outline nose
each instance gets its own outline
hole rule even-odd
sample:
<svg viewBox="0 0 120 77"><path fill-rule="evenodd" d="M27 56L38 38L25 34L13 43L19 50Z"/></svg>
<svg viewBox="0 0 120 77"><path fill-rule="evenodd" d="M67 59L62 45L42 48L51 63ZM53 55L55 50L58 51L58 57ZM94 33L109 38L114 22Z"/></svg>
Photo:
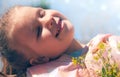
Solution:
<svg viewBox="0 0 120 77"><path fill-rule="evenodd" d="M39 18L39 22L41 23L43 27L48 27L48 29L51 25L53 20L53 17L51 15L47 15L42 18Z"/></svg>

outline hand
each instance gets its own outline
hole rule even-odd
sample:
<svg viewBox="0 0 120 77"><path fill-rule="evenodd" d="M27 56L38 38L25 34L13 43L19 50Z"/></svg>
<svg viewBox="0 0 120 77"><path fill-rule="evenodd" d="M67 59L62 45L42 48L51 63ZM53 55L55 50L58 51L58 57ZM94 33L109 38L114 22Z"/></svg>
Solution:
<svg viewBox="0 0 120 77"><path fill-rule="evenodd" d="M110 38L111 34L100 34L98 35L91 40L87 45L89 46L89 50L93 52L93 53L97 53L96 52L98 49L98 47L97 47L100 42L102 42L107 43L109 40L109 36Z"/></svg>
<svg viewBox="0 0 120 77"><path fill-rule="evenodd" d="M88 70L87 69L83 69L80 65L76 65L72 63L71 63L68 65L59 67L58 72L60 76L61 77L90 77L89 74Z"/></svg>

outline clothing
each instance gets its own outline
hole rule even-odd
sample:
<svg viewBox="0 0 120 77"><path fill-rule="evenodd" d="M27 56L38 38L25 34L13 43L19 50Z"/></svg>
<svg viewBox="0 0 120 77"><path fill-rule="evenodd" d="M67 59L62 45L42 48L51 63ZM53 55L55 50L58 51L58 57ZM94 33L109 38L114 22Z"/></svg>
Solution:
<svg viewBox="0 0 120 77"><path fill-rule="evenodd" d="M79 50L78 50L74 52L69 53L68 55L70 55L72 57L78 57L82 55L83 54L83 50L81 49Z"/></svg>
<svg viewBox="0 0 120 77"><path fill-rule="evenodd" d="M88 52L88 46L85 46L85 47L73 52L67 54L70 55L72 57L78 57L84 55Z"/></svg>
<svg viewBox="0 0 120 77"><path fill-rule="evenodd" d="M86 66L90 74L90 77L99 77L96 71L101 71L103 66L103 59L100 58L103 57L104 57L105 62L108 62L107 60L109 56L109 64L110 63L115 63L115 61L118 65L119 70L120 68L120 46L119 48L120 44L120 36L117 36L113 35L109 36L105 34L103 35L104 34L100 34L98 35L91 40L88 45L89 45L89 50L87 54L86 53L85 62ZM101 56L102 57L96 57L101 51L99 48L99 46L103 48L104 50ZM105 43L101 45L103 46L100 46L101 41L102 42Z"/></svg>
<svg viewBox="0 0 120 77"><path fill-rule="evenodd" d="M120 55L120 37L118 36L109 36L108 38L108 35L98 35L92 39L88 44L89 47L88 52L86 55L85 59L85 63L87 71L83 71L85 70L78 65L72 65L71 61L71 57L76 57L80 56L84 54L87 48L86 48L87 46L81 50L81 49L75 52L69 53L71 54L61 56L60 58L52 62L37 66L32 67L28 69L28 72L30 76L35 77L99 77L96 71L101 70L101 64L100 60L96 61L94 60L94 56L98 53L93 52L97 47L101 41L106 43L107 47L106 48L104 57L108 51L107 49L110 47L111 48L111 52L112 58L110 58L111 61L114 60L117 62L119 67L117 68L120 68L120 57L119 59ZM118 46L119 44L119 48ZM71 56L68 56L69 55Z"/></svg>

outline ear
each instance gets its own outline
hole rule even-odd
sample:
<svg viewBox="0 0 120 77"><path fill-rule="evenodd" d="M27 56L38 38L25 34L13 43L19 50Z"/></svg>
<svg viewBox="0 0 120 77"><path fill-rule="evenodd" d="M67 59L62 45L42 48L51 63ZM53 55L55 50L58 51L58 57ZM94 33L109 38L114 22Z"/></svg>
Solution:
<svg viewBox="0 0 120 77"><path fill-rule="evenodd" d="M33 58L30 59L30 64L32 65L36 65L45 63L49 61L49 58L44 56L43 57Z"/></svg>

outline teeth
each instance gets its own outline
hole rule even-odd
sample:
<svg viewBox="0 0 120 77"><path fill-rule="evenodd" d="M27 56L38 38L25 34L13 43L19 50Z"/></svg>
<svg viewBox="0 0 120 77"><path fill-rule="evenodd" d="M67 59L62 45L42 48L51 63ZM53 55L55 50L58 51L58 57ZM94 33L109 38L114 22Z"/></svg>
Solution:
<svg viewBox="0 0 120 77"><path fill-rule="evenodd" d="M56 37L58 37L58 36L60 32L60 28L57 29Z"/></svg>
<svg viewBox="0 0 120 77"><path fill-rule="evenodd" d="M58 29L56 34L55 37L58 37L59 33L59 29Z"/></svg>
<svg viewBox="0 0 120 77"><path fill-rule="evenodd" d="M53 22L51 22L51 26L49 27L52 27L52 25L56 25L57 28L55 37L58 37L60 33L61 29L61 23L62 19L60 17L57 24L56 22L53 18ZM56 24L54 24L55 21Z"/></svg>
<svg viewBox="0 0 120 77"><path fill-rule="evenodd" d="M57 25L58 29L57 27L57 30L56 36L57 38L60 33L61 27L61 23L62 19L60 18Z"/></svg>

